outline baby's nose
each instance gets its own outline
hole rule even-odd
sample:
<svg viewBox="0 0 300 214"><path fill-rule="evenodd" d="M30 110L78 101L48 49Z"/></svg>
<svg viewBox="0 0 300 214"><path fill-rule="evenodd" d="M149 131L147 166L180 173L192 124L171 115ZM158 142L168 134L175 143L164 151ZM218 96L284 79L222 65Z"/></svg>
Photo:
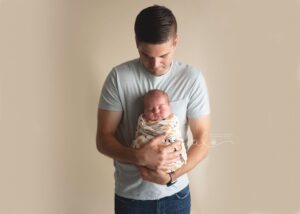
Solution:
<svg viewBox="0 0 300 214"><path fill-rule="evenodd" d="M154 113L158 113L159 111L159 109L158 108L154 108Z"/></svg>

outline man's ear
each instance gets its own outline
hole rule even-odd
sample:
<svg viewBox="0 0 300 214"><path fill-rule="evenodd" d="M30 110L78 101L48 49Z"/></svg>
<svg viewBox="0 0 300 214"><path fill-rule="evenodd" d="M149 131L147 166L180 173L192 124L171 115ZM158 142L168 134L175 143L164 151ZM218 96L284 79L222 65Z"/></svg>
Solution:
<svg viewBox="0 0 300 214"><path fill-rule="evenodd" d="M137 37L135 37L136 48L137 47L138 49L139 44L139 40L138 42Z"/></svg>
<svg viewBox="0 0 300 214"><path fill-rule="evenodd" d="M173 46L176 47L177 47L179 40L179 38L177 34L176 34L173 40Z"/></svg>

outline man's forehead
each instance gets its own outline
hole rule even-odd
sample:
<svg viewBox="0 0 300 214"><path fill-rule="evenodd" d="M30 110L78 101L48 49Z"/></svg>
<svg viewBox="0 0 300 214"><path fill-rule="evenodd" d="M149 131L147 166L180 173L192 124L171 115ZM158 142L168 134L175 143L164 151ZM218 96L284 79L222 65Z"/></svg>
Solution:
<svg viewBox="0 0 300 214"><path fill-rule="evenodd" d="M171 51L173 44L173 42L169 40L169 41L166 42L161 44L154 44L144 43L142 42L138 43L138 48L141 53L147 56L152 57L160 57L166 55Z"/></svg>

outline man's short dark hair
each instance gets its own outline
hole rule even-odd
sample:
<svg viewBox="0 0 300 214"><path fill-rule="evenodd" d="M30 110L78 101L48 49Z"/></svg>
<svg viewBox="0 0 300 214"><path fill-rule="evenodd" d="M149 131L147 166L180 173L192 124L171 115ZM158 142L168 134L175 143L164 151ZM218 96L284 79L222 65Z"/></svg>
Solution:
<svg viewBox="0 0 300 214"><path fill-rule="evenodd" d="M165 42L169 40L169 39L177 34L177 23L175 17L172 12L172 11L163 6L155 5L144 9L137 15L134 28L135 32L136 40L142 42L153 44L160 44Z"/></svg>

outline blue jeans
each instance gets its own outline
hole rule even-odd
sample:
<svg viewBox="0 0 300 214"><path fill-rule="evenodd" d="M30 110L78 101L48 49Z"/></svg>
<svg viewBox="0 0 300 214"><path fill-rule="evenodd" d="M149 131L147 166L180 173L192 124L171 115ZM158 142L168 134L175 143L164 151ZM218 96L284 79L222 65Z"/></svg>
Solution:
<svg viewBox="0 0 300 214"><path fill-rule="evenodd" d="M189 185L179 192L173 195L157 200L138 200L121 197L115 194L115 214L190 214L191 201Z"/></svg>

